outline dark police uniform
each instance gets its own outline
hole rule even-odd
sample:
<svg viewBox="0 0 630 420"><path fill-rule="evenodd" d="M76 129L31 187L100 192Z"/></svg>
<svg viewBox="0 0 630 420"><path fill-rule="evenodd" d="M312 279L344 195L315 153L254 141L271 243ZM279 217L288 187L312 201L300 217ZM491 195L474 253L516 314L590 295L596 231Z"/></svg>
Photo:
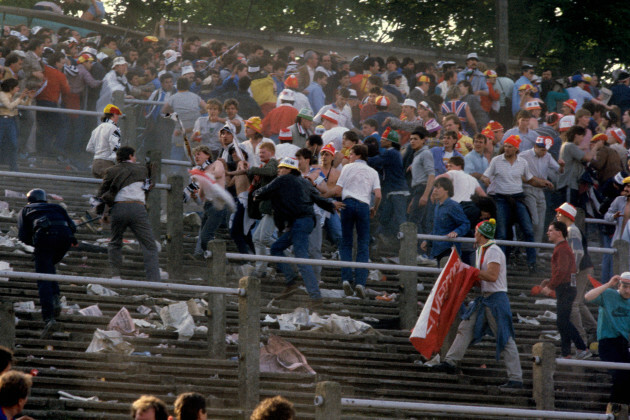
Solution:
<svg viewBox="0 0 630 420"><path fill-rule="evenodd" d="M47 203L44 192L39 190L43 195L43 201L39 195L32 199L29 192L29 204L22 209L18 217L19 239L26 244L34 246L34 253L35 269L37 273L56 274L55 266L64 256L72 244L77 243L74 234L76 227L64 208L59 205ZM38 287L43 320L48 322L54 319L60 309L59 302L60 291L58 283L54 281L43 281L39 280Z"/></svg>

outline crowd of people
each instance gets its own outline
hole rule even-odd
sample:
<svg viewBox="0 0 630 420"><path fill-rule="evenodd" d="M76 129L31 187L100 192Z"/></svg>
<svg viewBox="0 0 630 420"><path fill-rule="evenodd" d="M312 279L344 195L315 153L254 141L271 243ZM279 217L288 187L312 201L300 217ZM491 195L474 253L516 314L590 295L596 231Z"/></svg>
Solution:
<svg viewBox="0 0 630 420"><path fill-rule="evenodd" d="M191 178L183 194L185 202L200 204L201 226L193 257L201 258L219 226L226 225L240 253L281 256L292 245L294 257L321 258L324 236L339 251L331 257L351 262L355 246L357 262L368 262L373 244L395 244L400 224L411 220L422 234L476 237L479 248L455 244L464 261L481 269L490 294L507 292L504 272L519 262L520 254L511 247L496 247L494 238L542 242L546 225L548 240L559 245L567 237L556 259L573 262L573 272L555 272L541 290L558 295L558 327L563 338L563 356L568 356L572 340L584 359L597 327L584 310L585 283L594 266L586 256L586 234L573 225L578 209L616 224L599 228L601 244L609 247L614 239L630 240L630 186L627 130L630 125L630 72L615 71L613 86L603 88L597 76L581 72L555 79L550 69L523 65L518 76L510 78L504 63L491 70L473 51L460 66L455 61L417 62L412 58L361 56L347 59L333 52L304 51L300 58L291 46L272 52L255 43L241 42L234 45L193 36L183 40L166 38L162 26L156 36L125 39L89 34L86 38L68 27L57 30L21 25L1 41L2 79L0 98L0 158L13 170L18 170L18 158L53 156L63 161L84 159L89 151L93 176L106 180L97 195L98 213L111 218L113 238L108 247L113 276L120 276L122 234L130 226L141 242L148 280L159 280L157 251L144 206L150 182L146 167L136 164L136 151L121 140L129 135L134 146L162 151L162 157L191 162ZM298 275L289 264L277 264L287 283L280 297L291 296L304 281L313 309L322 306L318 267L298 264ZM117 91L126 97L154 101L139 106L144 120L141 134L120 132L119 121L124 111L112 104ZM451 253L451 241L422 241L418 248L418 264L442 266ZM510 387L523 386L511 326L504 325L498 351L509 357ZM341 285L346 295L366 298L367 269L341 269ZM98 111L103 118L27 110L18 112L17 105ZM450 353L442 368L449 371L472 340L472 328ZM612 275L612 258L603 258L601 281L612 286L625 283ZM536 248L527 247L525 261L530 274L538 273ZM506 299L487 296L482 305L505 304ZM270 272L260 260L253 274L264 277ZM548 223L557 215L562 226ZM591 296L602 305L607 299Z"/></svg>

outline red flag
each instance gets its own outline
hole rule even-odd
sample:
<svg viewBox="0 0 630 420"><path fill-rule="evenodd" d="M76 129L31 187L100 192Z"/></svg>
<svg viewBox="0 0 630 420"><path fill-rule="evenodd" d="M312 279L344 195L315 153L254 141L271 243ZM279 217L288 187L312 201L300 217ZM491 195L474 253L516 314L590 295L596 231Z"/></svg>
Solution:
<svg viewBox="0 0 630 420"><path fill-rule="evenodd" d="M588 275L588 278L593 287L596 288L602 285L603 284L590 275Z"/></svg>
<svg viewBox="0 0 630 420"><path fill-rule="evenodd" d="M446 265L440 274L432 290L412 332L410 340L413 345L425 358L430 359L434 354L438 353L461 305L471 288L478 280L479 270L469 266L461 261L457 252L454 248Z"/></svg>

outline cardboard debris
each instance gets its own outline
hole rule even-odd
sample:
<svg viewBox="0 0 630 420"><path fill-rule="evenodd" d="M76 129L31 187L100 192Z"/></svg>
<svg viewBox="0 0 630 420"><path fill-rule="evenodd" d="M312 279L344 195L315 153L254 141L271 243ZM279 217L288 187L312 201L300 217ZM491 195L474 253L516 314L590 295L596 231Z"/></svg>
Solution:
<svg viewBox="0 0 630 420"><path fill-rule="evenodd" d="M191 298L190 300L186 302L188 309L189 313L193 316L201 316L205 313L205 308L201 305L198 304L195 299Z"/></svg>
<svg viewBox="0 0 630 420"><path fill-rule="evenodd" d="M102 312L98 306L98 304L96 304L85 308L78 311L81 315L86 316L93 316L97 317L99 316L103 316Z"/></svg>
<svg viewBox="0 0 630 420"><path fill-rule="evenodd" d="M300 372L315 375L316 373L309 365L304 355L292 345L288 342L279 337L274 335L269 335L268 344L262 347L260 351L260 372Z"/></svg>
<svg viewBox="0 0 630 420"><path fill-rule="evenodd" d="M13 270L9 263L5 261L0 261L0 271L13 271ZM9 278L4 277L0 277L0 281L9 281Z"/></svg>
<svg viewBox="0 0 630 420"><path fill-rule="evenodd" d="M138 333L135 326L133 319L127 309L124 306L110 321L106 329L112 331L117 331L125 335L134 335Z"/></svg>
<svg viewBox="0 0 630 420"><path fill-rule="evenodd" d="M165 327L173 327L178 333L178 340L188 341L194 334L195 325L192 317L188 310L188 306L186 302L181 301L161 308L159 313Z"/></svg>
<svg viewBox="0 0 630 420"><path fill-rule="evenodd" d="M134 352L134 348L130 343L125 341L122 335L119 331L108 331L97 329L94 333L92 341L86 351L86 353L116 353L129 355Z"/></svg>
<svg viewBox="0 0 630 420"><path fill-rule="evenodd" d="M110 289L104 287L98 284L88 284L87 287L87 293L88 295L109 296L118 296L118 293Z"/></svg>
<svg viewBox="0 0 630 420"><path fill-rule="evenodd" d="M308 310L304 308L297 308L291 313L278 315L277 320L279 324L280 330L287 331L294 331L304 329L310 329L314 325L310 323L310 318Z"/></svg>

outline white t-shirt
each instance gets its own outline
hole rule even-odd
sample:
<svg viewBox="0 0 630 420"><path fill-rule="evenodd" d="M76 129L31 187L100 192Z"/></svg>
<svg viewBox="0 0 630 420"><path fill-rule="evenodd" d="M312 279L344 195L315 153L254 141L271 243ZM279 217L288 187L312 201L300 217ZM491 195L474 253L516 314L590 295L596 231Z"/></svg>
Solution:
<svg viewBox="0 0 630 420"><path fill-rule="evenodd" d="M349 198L353 198L369 205L371 201L371 195L374 190L380 189L380 182L377 171L367 165L366 161L358 160L344 166L336 185L343 187L342 194L342 200Z"/></svg>
<svg viewBox="0 0 630 420"><path fill-rule="evenodd" d="M340 151L343 147L342 145L343 135L348 129L345 127L338 126L324 132L323 136L322 134L323 146L329 143L332 143L336 151Z"/></svg>
<svg viewBox="0 0 630 420"><path fill-rule="evenodd" d="M497 263L500 265L499 275L496 282L481 281L481 289L482 293L489 292L507 292L506 258L500 247L494 244L489 247L485 253L483 261L479 270L488 270L488 264L492 262Z"/></svg>
<svg viewBox="0 0 630 420"><path fill-rule="evenodd" d="M285 157L296 158L295 154L301 148L291 143L281 143L275 146L275 159L279 161Z"/></svg>
<svg viewBox="0 0 630 420"><path fill-rule="evenodd" d="M467 201L471 201L471 197L475 192L476 189L479 185L478 181L473 177L462 170L451 170L446 173L449 175L454 187L454 193L453 200L459 203Z"/></svg>

